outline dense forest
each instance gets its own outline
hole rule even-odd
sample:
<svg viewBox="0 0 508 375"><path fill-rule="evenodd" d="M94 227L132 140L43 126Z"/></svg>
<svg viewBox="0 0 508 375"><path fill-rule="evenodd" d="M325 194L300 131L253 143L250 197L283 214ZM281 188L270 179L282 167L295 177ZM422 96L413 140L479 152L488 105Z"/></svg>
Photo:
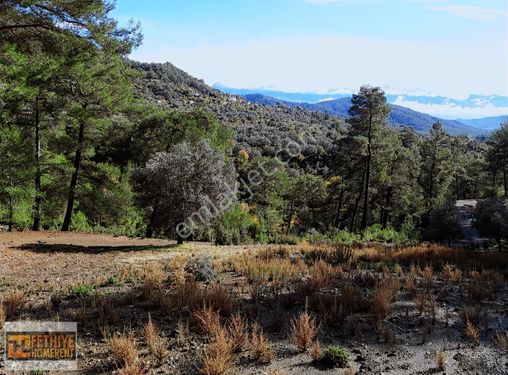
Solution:
<svg viewBox="0 0 508 375"><path fill-rule="evenodd" d="M294 242L303 237L310 241L383 240L387 241L450 240L461 237L454 202L461 199L479 199L474 222L482 234L501 242L508 239L508 123L504 123L485 140L447 134L437 121L426 135L409 127L389 125L390 109L382 89L365 85L353 96L346 120L331 115L290 107L257 104L213 89L169 64L149 64L130 61L126 57L143 40L137 24L121 27L109 16L113 6L105 0L90 0L75 2L6 0L0 6L0 223L8 230L60 230L93 231L119 234L209 240L219 244L254 242Z"/></svg>

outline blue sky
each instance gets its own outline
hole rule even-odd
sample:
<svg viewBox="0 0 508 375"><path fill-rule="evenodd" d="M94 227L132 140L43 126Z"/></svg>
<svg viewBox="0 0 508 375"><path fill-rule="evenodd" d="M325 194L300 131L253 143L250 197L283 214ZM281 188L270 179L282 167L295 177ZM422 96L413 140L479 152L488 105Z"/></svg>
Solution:
<svg viewBox="0 0 508 375"><path fill-rule="evenodd" d="M508 96L508 0L250 0L118 0L114 16L124 23L131 18L141 23L145 42L131 55L133 59L150 62L170 62L210 84L219 83L225 86L240 88L264 88L292 92L348 93L357 91L360 85L367 83L382 86L389 94L402 94L399 102L415 109L455 117L481 117L485 115L508 114L508 109L489 103L488 99L477 101L474 107L464 109L465 116L454 116L461 113L461 107L446 108L446 103L409 103L406 96L443 96L462 100L473 94L488 97L492 95Z"/></svg>

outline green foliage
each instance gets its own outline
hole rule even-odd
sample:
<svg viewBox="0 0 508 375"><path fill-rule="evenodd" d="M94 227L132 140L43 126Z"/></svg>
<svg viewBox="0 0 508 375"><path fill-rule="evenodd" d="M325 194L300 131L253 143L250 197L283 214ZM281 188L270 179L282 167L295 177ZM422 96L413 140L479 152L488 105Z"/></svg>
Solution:
<svg viewBox="0 0 508 375"><path fill-rule="evenodd" d="M458 222L458 211L454 203L455 202L449 202L444 205L430 212L428 219L429 221L428 225L424 228L423 237L425 240L440 241L447 241L450 246L452 240L464 237L460 226Z"/></svg>
<svg viewBox="0 0 508 375"><path fill-rule="evenodd" d="M360 234L353 233L349 231L344 229L345 230L335 230L328 233L328 237L332 243L343 243L350 244L354 242L358 241L362 238Z"/></svg>
<svg viewBox="0 0 508 375"><path fill-rule="evenodd" d="M406 242L408 239L404 233L397 231L390 227L384 228L379 224L375 224L363 230L362 236L364 240L369 241L379 242L398 243Z"/></svg>
<svg viewBox="0 0 508 375"><path fill-rule="evenodd" d="M343 348L339 346L330 346L325 352L320 362L324 366L328 368L343 368L347 366L349 357L347 351Z"/></svg>
<svg viewBox="0 0 508 375"><path fill-rule="evenodd" d="M119 286L121 283L120 277L117 275L113 275L108 278L108 284L111 285L115 286Z"/></svg>
<svg viewBox="0 0 508 375"><path fill-rule="evenodd" d="M94 294L95 289L93 285L83 284L79 284L72 286L70 289L70 293L76 296L90 296Z"/></svg>
<svg viewBox="0 0 508 375"><path fill-rule="evenodd" d="M341 230L332 230L324 234L316 231L309 231L303 238L308 242L314 244L320 244L324 243L329 244L350 244L361 241L393 243L399 244L411 242L415 240L415 230L410 221L406 221L400 231L398 231L390 227L384 228L379 224L375 224L366 228L365 230L359 233L351 232L345 229Z"/></svg>
<svg viewBox="0 0 508 375"><path fill-rule="evenodd" d="M10 229L29 230L40 209L43 229L66 229L72 221L71 230L139 236L152 232L161 236L175 233L175 225L200 210L207 199L219 202L227 184L234 191L236 172L240 204L219 210L219 220L208 226L197 224L194 238L206 238L218 244L263 243L295 243L301 242L339 244L360 241L403 243L418 240L423 213L430 212L431 219L423 232L425 238L449 242L460 235L449 200L476 198L508 193L508 124L503 124L487 142L446 134L438 122L425 137L406 127L394 128L386 126L390 109L381 88L364 86L352 97L347 123L327 114L297 110L290 106L279 108L252 105L220 93L170 64L148 64L125 61L125 56L140 43L139 27L132 25L122 29L109 15L113 7L108 1L7 1L0 4L0 99L0 224ZM482 232L502 242L505 230L502 202L479 202L475 223ZM288 144L298 145L296 154L289 153Z"/></svg>
<svg viewBox="0 0 508 375"><path fill-rule="evenodd" d="M73 214L72 224L71 228L75 231L82 232L90 232L92 231L92 227L89 222L87 217L83 212L79 211L75 211Z"/></svg>
<svg viewBox="0 0 508 375"><path fill-rule="evenodd" d="M237 204L231 209L223 214L222 216L214 226L214 231L213 235L215 244L222 245L226 245L250 243L259 238L264 238L260 234L260 226L256 218L248 211L248 207L245 205Z"/></svg>
<svg viewBox="0 0 508 375"><path fill-rule="evenodd" d="M496 197L495 197L483 200L480 200L477 204L474 213L474 219L473 223L483 236L494 238L498 244L501 251L501 240L508 240L508 200Z"/></svg>

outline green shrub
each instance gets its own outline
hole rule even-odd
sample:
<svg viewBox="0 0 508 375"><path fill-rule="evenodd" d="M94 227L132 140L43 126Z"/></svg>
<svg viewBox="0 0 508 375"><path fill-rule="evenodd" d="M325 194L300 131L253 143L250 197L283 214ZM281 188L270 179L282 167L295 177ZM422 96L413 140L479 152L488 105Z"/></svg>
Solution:
<svg viewBox="0 0 508 375"><path fill-rule="evenodd" d="M118 286L121 284L120 277L117 275L113 275L108 278L108 283L109 285Z"/></svg>
<svg viewBox="0 0 508 375"><path fill-rule="evenodd" d="M348 354L346 350L339 346L332 346L327 349L322 358L320 362L324 367L329 368L343 368L347 366L348 362Z"/></svg>
<svg viewBox="0 0 508 375"><path fill-rule="evenodd" d="M237 204L230 210L224 213L213 228L213 239L216 245L232 245L251 243L258 237L260 230L259 220L249 212L248 207L244 204Z"/></svg>
<svg viewBox="0 0 508 375"><path fill-rule="evenodd" d="M361 236L359 234L353 233L347 230L335 230L328 233L327 236L328 237L330 242L333 243L344 243L351 244L361 239Z"/></svg>
<svg viewBox="0 0 508 375"><path fill-rule="evenodd" d="M73 231L84 232L90 232L94 229L93 228L90 224L85 214L80 211L75 211L72 216L71 228Z"/></svg>
<svg viewBox="0 0 508 375"><path fill-rule="evenodd" d="M70 291L72 295L79 296L89 296L93 294L95 288L91 285L85 284L78 284L76 285L71 287Z"/></svg>

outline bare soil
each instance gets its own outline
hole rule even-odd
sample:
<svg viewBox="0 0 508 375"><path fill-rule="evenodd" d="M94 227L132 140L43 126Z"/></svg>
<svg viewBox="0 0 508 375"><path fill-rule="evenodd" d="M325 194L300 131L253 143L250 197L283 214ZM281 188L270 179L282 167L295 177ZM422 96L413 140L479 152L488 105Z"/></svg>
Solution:
<svg viewBox="0 0 508 375"><path fill-rule="evenodd" d="M42 232L0 233L0 299L13 289L23 289L27 293L28 301L16 319L50 320L55 319L79 321L79 374L108 374L116 372L107 343L97 328L95 318L80 309L90 306L93 296L72 296L72 288L77 285L94 285L94 291L111 299L117 319L111 328L113 332L135 331L138 335L150 314L168 340L169 355L163 363L158 363L149 355L143 340L139 339L142 360L152 374L197 374L198 358L206 344L201 334L189 330L184 343L175 344L180 334L179 319L166 315L134 297L128 297L136 284L128 279L134 270L149 262L165 262L179 256L208 257L219 261L232 255L259 250L262 246L216 246L206 243L188 243L178 247L173 241L153 239L136 239L93 234ZM476 374L481 375L508 374L508 356L499 349L494 340L495 332L508 330L508 291L506 279L497 291L494 299L467 306L472 309L478 304L481 312L479 345L475 345L465 336L461 314L464 303L463 290L456 284L445 281L439 274L433 279L433 291L437 304L435 321L430 323L421 317L412 298L402 294L391 307L388 317L384 320L385 334L374 333L372 315L368 313L355 315L354 325L345 323L321 327L319 335L321 346L340 345L347 349L351 366L362 374ZM276 374L275 368L282 374L345 374L345 369L322 370L314 365L309 354L298 354L288 339L289 321L304 306L294 306L282 312L282 327L276 331L269 328L274 312L268 301L261 301L259 317L271 342L276 358L268 365L257 365L246 352L240 355L233 373L252 374ZM216 282L231 288L238 288L242 281L239 275L229 272L218 275ZM444 351L446 356L446 371L437 369L436 356L438 351ZM0 374L5 373L3 366L3 349L0 345ZM121 282L110 281L121 275Z"/></svg>

